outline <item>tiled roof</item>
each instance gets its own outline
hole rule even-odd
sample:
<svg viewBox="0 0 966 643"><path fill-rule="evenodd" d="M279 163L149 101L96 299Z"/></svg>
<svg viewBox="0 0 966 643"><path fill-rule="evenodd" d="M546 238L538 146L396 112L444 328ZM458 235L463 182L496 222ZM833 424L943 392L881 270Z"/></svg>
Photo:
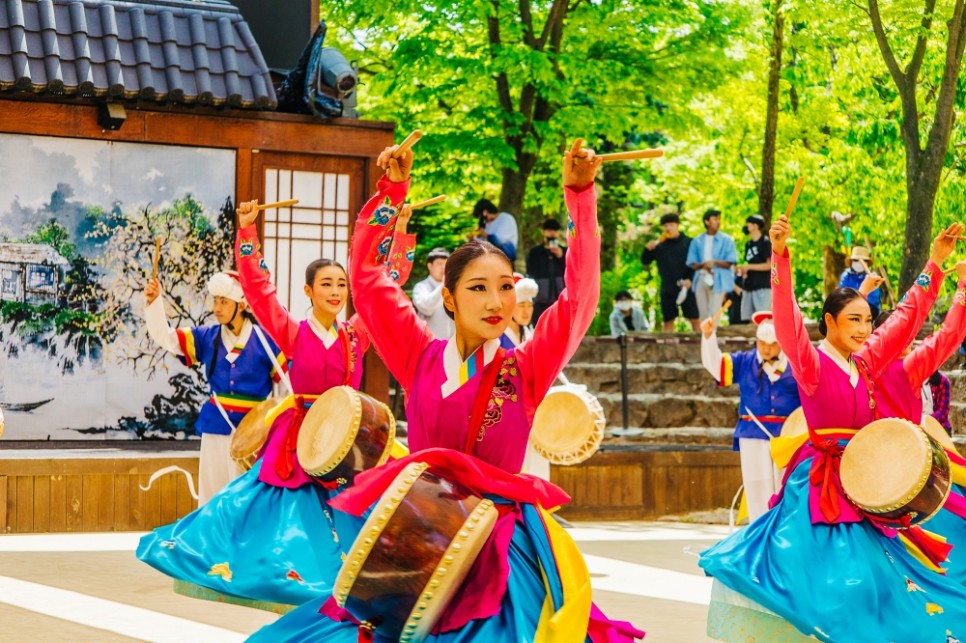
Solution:
<svg viewBox="0 0 966 643"><path fill-rule="evenodd" d="M277 103L268 68L246 22L236 7L223 0L157 0L140 2L116 0L3 0L0 4L0 91L30 92L46 96L93 97L273 110Z"/></svg>

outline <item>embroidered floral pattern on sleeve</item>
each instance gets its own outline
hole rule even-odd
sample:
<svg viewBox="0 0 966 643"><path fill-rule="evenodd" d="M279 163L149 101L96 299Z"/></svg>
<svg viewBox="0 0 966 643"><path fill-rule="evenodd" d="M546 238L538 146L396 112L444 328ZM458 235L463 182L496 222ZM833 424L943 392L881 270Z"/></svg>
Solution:
<svg viewBox="0 0 966 643"><path fill-rule="evenodd" d="M245 257L250 256L254 254L257 248L256 244L254 239L242 239L239 245L239 252L241 256Z"/></svg>
<svg viewBox="0 0 966 643"><path fill-rule="evenodd" d="M922 273L915 279L915 284L920 286L924 290L928 291L932 283L932 271Z"/></svg>
<svg viewBox="0 0 966 643"><path fill-rule="evenodd" d="M574 238L576 237L576 227L572 217L571 218L568 213L568 223L567 228L569 237Z"/></svg>
<svg viewBox="0 0 966 643"><path fill-rule="evenodd" d="M771 269L771 279L772 283L777 285L779 284L778 269L777 264L773 261Z"/></svg>
<svg viewBox="0 0 966 643"><path fill-rule="evenodd" d="M389 197L386 197L382 205L379 206L374 210L372 215L368 222L369 225L376 226L386 226L396 214L397 210L391 203Z"/></svg>
<svg viewBox="0 0 966 643"><path fill-rule="evenodd" d="M958 287L954 296L953 303L958 304L961 306L966 306L966 287L961 286Z"/></svg>

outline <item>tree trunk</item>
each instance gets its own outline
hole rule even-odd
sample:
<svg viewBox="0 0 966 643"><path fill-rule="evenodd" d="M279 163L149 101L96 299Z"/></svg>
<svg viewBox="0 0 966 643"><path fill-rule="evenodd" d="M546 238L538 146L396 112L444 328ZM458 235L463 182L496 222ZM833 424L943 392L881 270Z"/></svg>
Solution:
<svg viewBox="0 0 966 643"><path fill-rule="evenodd" d="M935 196L938 189L938 171L935 177L921 177L917 180L907 179L907 192L908 196L903 259L899 280L899 298L911 287L930 253Z"/></svg>
<svg viewBox="0 0 966 643"><path fill-rule="evenodd" d="M777 125L779 110L779 85L782 60L784 18L782 12L783 0L775 0L772 39L770 55L766 117L762 157L761 180L759 195L759 214L765 218L766 225L770 224L774 205L774 183L777 134Z"/></svg>

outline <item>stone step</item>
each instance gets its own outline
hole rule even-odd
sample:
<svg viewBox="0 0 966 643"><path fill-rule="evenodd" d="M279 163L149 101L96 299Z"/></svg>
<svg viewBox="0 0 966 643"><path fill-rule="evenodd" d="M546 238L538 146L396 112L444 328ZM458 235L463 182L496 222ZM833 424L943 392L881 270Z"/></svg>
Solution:
<svg viewBox="0 0 966 643"><path fill-rule="evenodd" d="M628 426L647 428L708 427L733 426L737 421L737 398L727 398L698 395L682 395L670 397L665 395L644 393L628 394ZM607 426L622 426L622 402L620 393L600 393L597 397L604 411Z"/></svg>
<svg viewBox="0 0 966 643"><path fill-rule="evenodd" d="M627 391L637 393L653 393L660 392L666 395L705 395L710 397L737 398L739 390L735 387L720 387L714 379L700 363L692 364L673 363L665 364L645 364L628 364L627 373ZM570 363L563 373L572 383L586 385L590 391L597 393L621 393L621 369L619 364L609 363Z"/></svg>
<svg viewBox="0 0 966 643"><path fill-rule="evenodd" d="M636 445L711 445L731 448L734 427L680 427L670 428L630 427L626 430L619 426L610 426L605 429L605 434L601 449L629 447Z"/></svg>

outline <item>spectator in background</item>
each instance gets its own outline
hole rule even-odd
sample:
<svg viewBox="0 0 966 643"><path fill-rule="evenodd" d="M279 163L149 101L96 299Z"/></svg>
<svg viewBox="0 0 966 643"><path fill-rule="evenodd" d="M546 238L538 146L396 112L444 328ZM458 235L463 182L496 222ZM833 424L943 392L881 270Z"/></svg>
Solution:
<svg viewBox="0 0 966 643"><path fill-rule="evenodd" d="M642 310L634 301L630 292L625 290L616 293L614 308L609 318L611 334L615 336L634 331L645 331L650 329Z"/></svg>
<svg viewBox="0 0 966 643"><path fill-rule="evenodd" d="M486 240L500 248L512 262L516 260L518 241L518 229L514 216L507 212L500 212L492 202L486 199L480 199L475 205L473 213L483 231L482 235L478 234L475 236L485 236Z"/></svg>
<svg viewBox="0 0 966 643"><path fill-rule="evenodd" d="M561 225L556 219L548 218L542 225L543 243L530 249L526 258L526 273L537 283L539 290L533 302L534 309L533 316L534 324L538 320L541 314L555 302L564 288L564 275L567 247L560 244L560 237Z"/></svg>
<svg viewBox="0 0 966 643"><path fill-rule="evenodd" d="M737 257L735 243L731 237L720 231L721 215L720 210L710 209L702 216L706 231L693 240L688 250L687 263L695 271L692 288L696 296L698 312L701 319L712 317L722 305L725 295L733 291L734 285L733 267L737 262Z"/></svg>
<svg viewBox="0 0 966 643"><path fill-rule="evenodd" d="M450 254L445 248L433 248L427 257L427 267L429 274L427 278L415 284L412 293L412 300L419 317L425 321L431 333L438 339L448 339L454 334L454 322L446 313L443 304L442 294L445 265Z"/></svg>
<svg viewBox="0 0 966 643"><path fill-rule="evenodd" d="M929 378L927 382L931 395L931 410L924 407L924 412L932 415L944 428L951 435L952 429L949 418L951 385L949 378L937 370Z"/></svg>
<svg viewBox="0 0 966 643"><path fill-rule="evenodd" d="M765 218L755 213L746 218L745 230L749 237L745 244L744 253L744 264L737 266L742 279L741 294L741 319L751 319L755 312L771 311L771 286L770 282L771 260L771 242L765 234Z"/></svg>
<svg viewBox="0 0 966 643"><path fill-rule="evenodd" d="M664 332L673 332L675 320L680 310L696 333L699 329L698 310L694 293L691 289L693 270L688 266L687 259L691 239L679 230L680 220L678 215L672 213L661 216L660 223L663 231L659 239L648 242L641 258L643 265L647 266L656 260L661 283L660 298Z"/></svg>
<svg viewBox="0 0 966 643"><path fill-rule="evenodd" d="M872 258L868 249L862 246L853 246L850 258L850 267L843 271L839 283L839 287L848 287L859 290L866 275L866 267L872 264ZM870 307L873 319L877 317L881 310L881 290L877 287L867 295L867 301Z"/></svg>
<svg viewBox="0 0 966 643"><path fill-rule="evenodd" d="M517 302L506 330L500 339L501 345L506 349L512 348L531 338L533 334L533 328L532 321L534 313L534 299L540 291L537 282L518 273L513 273Z"/></svg>

